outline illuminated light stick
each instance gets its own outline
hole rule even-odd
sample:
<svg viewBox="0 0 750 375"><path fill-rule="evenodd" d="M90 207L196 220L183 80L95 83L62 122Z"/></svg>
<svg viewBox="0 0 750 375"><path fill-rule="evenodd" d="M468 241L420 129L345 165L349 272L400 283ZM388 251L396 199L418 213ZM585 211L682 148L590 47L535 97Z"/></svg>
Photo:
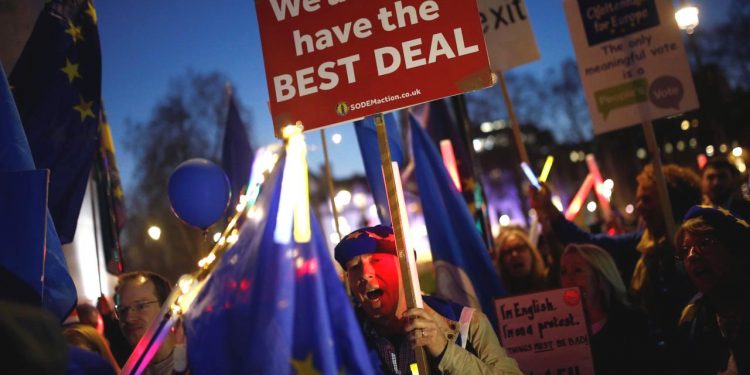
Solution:
<svg viewBox="0 0 750 375"><path fill-rule="evenodd" d="M394 179L401 219L401 224L402 236L404 240L406 259L409 266L412 288L416 291L421 291L421 289L417 271L416 258L414 252L414 248L411 236L411 231L402 186L401 179L399 178ZM415 303L418 308L423 308L423 303L421 293L416 293ZM401 176L397 162L392 162L394 176Z"/></svg>
<svg viewBox="0 0 750 375"><path fill-rule="evenodd" d="M539 177L539 181L545 183L547 180L552 166L554 161L554 157L552 155L548 155L546 159L541 173Z"/></svg>
<svg viewBox="0 0 750 375"><path fill-rule="evenodd" d="M450 139L440 140L440 148L443 161L446 168L458 191L461 192L462 190L454 152Z"/></svg>
<svg viewBox="0 0 750 375"><path fill-rule="evenodd" d="M539 181L536 176L533 172L530 167L525 161L520 164L522 170L526 176L530 183L537 191L541 190L541 186ZM536 246L538 239L538 219L537 215L531 217L529 228L529 237L534 245Z"/></svg>
<svg viewBox="0 0 750 375"><path fill-rule="evenodd" d="M280 244L287 244L291 243L293 232L295 241L300 243L309 242L311 236L309 218L309 200L306 157L306 148L302 131L303 127L299 124L292 126L288 126L283 129L284 138L287 142L286 151L285 171L281 187L281 196L277 216L277 224L274 234L275 241Z"/></svg>
<svg viewBox="0 0 750 375"><path fill-rule="evenodd" d="M594 179L592 175L588 174L582 185L580 187L574 198L569 205L564 215L567 220L572 220L576 217L580 210L582 206L583 202L592 188L594 183Z"/></svg>
<svg viewBox="0 0 750 375"><path fill-rule="evenodd" d="M610 220L612 213L609 199L605 193L606 187L604 186L602 177L595 158L593 154L588 154L586 157L586 161L590 175L592 175L594 180L594 190L598 200L604 214L605 220Z"/></svg>
<svg viewBox="0 0 750 375"><path fill-rule="evenodd" d="M539 181L534 173L526 162L522 162L520 165L522 170L531 184L536 190L540 190L541 188Z"/></svg>
<svg viewBox="0 0 750 375"><path fill-rule="evenodd" d="M403 227L402 216L402 210L399 206L399 199L395 180L396 176L394 172L383 114L378 112L374 117L378 139L382 166L388 200L389 209L395 238L395 242L399 263L407 308L421 307L421 290L415 290L412 282L411 269L407 260L408 256ZM424 348L420 346L414 349L418 369L418 373L422 375L429 374L429 369L426 354Z"/></svg>

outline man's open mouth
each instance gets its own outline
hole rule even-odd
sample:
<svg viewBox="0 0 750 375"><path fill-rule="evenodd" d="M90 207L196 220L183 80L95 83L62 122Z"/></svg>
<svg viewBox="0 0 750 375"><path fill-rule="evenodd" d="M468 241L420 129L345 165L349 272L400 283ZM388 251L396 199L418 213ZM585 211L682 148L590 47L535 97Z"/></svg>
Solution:
<svg viewBox="0 0 750 375"><path fill-rule="evenodd" d="M367 298L370 300L376 300L380 298L383 294L384 293L382 289L373 289L375 290L368 291L366 294Z"/></svg>

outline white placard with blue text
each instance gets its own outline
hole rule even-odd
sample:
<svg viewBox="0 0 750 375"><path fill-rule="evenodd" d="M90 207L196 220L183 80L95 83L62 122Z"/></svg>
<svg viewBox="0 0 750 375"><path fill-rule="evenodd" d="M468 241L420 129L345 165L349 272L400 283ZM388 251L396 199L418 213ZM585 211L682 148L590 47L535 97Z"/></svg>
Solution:
<svg viewBox="0 0 750 375"><path fill-rule="evenodd" d="M595 135L633 125L697 109L699 105L686 55L675 19L671 0L564 0L564 7Z"/></svg>
<svg viewBox="0 0 750 375"><path fill-rule="evenodd" d="M532 29L528 12L524 0L477 0L483 32L492 69L496 72L504 71L514 67L540 59L540 55Z"/></svg>
<svg viewBox="0 0 750 375"><path fill-rule="evenodd" d="M563 288L548 291L496 299L495 304L499 325L498 336L507 354L516 360L525 375L554 375L561 374L594 375L589 336L579 288Z"/></svg>

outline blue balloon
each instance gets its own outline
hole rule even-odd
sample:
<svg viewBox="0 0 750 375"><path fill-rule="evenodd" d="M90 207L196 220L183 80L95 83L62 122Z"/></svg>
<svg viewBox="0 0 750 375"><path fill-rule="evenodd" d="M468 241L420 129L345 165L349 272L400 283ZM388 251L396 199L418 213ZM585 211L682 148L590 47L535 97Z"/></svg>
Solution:
<svg viewBox="0 0 750 375"><path fill-rule="evenodd" d="M173 213L180 219L188 224L205 230L219 219L223 217L230 199L230 186L229 181L225 173L219 166L208 160L200 158L194 158L181 163L173 172L169 179L168 192Z"/></svg>

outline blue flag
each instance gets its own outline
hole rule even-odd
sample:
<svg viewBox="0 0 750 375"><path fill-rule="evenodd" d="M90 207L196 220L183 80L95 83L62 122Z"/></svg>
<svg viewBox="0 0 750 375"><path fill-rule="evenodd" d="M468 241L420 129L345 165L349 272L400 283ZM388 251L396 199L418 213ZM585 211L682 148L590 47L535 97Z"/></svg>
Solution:
<svg viewBox="0 0 750 375"><path fill-rule="evenodd" d="M506 294L491 260L485 244L475 225L463 198L456 188L443 164L442 159L436 147L425 130L420 127L415 119L411 116L412 145L416 177L436 273L437 295L461 304L481 309L496 327L497 323L493 300Z"/></svg>
<svg viewBox="0 0 750 375"><path fill-rule="evenodd" d="M76 304L77 294L75 286L68 272L61 245L52 220L46 208L47 180L47 171L37 171L12 97L2 67L0 65L0 172L17 172L15 173L3 173L0 206L0 268L4 278L8 276L21 281L36 295L23 299L27 301L35 299L62 321ZM4 292L14 287L4 282L0 288L5 288ZM26 227L33 224L37 227Z"/></svg>
<svg viewBox="0 0 750 375"><path fill-rule="evenodd" d="M342 284L333 267L323 234L312 214L311 219L312 238L309 243L278 244L275 240L277 213L282 200L281 191L284 157L277 164L276 170L263 186L261 193L242 229L238 241L222 258L186 315L185 323L191 372L195 374L349 374L372 374L373 372L362 334Z"/></svg>
<svg viewBox="0 0 750 375"><path fill-rule="evenodd" d="M387 195L382 170L382 165L375 123L373 117L367 117L366 119L357 121L354 124L360 150L369 184L381 223L385 225L391 225ZM395 118L392 112L384 115L391 156L392 161L397 162L402 168L403 160L403 151Z"/></svg>
<svg viewBox="0 0 750 375"><path fill-rule="evenodd" d="M47 2L9 78L17 106L37 168L50 170L49 207L62 243L69 243L73 239L86 186L97 149L97 131L99 118L101 89L101 61L96 12L91 2L87 0L55 0Z"/></svg>
<svg viewBox="0 0 750 375"><path fill-rule="evenodd" d="M253 157L253 152L249 142L245 126L241 119L233 96L230 95L222 152L222 166L230 181L233 207L238 202L242 189L247 187L250 175Z"/></svg>

